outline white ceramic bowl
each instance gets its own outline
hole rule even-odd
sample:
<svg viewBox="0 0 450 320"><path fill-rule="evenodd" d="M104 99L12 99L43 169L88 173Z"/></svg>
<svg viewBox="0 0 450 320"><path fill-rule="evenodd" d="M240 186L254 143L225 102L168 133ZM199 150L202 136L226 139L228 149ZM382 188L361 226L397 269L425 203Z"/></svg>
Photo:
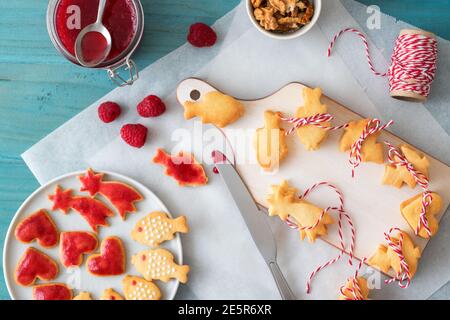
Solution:
<svg viewBox="0 0 450 320"><path fill-rule="evenodd" d="M251 0L245 0L246 2L247 13L251 21L256 28L262 33L272 38L277 39L286 40L296 38L301 36L305 34L314 26L318 19L320 15L322 6L322 0L309 0L314 2L314 14L310 23L299 29L295 31L283 33L279 33L266 30L262 27L261 27L259 23L254 16L254 10L252 5Z"/></svg>

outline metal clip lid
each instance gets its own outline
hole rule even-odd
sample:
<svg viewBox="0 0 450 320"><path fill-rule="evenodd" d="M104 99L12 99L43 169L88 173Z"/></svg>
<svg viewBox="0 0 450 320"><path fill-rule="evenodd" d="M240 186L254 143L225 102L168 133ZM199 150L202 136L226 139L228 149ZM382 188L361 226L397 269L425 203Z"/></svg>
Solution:
<svg viewBox="0 0 450 320"><path fill-rule="evenodd" d="M132 85L135 81L139 79L139 74L138 69L134 61L129 58L127 58L123 63L117 66L113 67L107 69L108 76L110 80L120 87L123 87L128 85ZM120 74L128 72L128 78L127 80Z"/></svg>

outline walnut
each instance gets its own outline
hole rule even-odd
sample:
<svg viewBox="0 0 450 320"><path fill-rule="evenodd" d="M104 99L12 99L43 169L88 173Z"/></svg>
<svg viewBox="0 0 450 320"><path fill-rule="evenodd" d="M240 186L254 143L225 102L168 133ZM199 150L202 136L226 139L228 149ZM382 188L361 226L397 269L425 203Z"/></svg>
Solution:
<svg viewBox="0 0 450 320"><path fill-rule="evenodd" d="M274 16L274 12L275 12L273 8L269 8L265 7L267 8L259 8L255 9L254 13L255 17L259 22L262 27L267 30L275 30L278 28L278 24L277 20Z"/></svg>
<svg viewBox="0 0 450 320"><path fill-rule="evenodd" d="M285 15L287 11L287 7L285 2L283 1L285 0L268 0L269 5L277 11L281 13L283 15Z"/></svg>
<svg viewBox="0 0 450 320"><path fill-rule="evenodd" d="M261 5L263 1L264 0L251 0L251 2L253 6L253 8L259 8Z"/></svg>
<svg viewBox="0 0 450 320"><path fill-rule="evenodd" d="M250 0L254 9L254 15L255 17L263 28L270 31L285 32L293 31L298 29L310 22L314 13L314 7L311 0Z"/></svg>

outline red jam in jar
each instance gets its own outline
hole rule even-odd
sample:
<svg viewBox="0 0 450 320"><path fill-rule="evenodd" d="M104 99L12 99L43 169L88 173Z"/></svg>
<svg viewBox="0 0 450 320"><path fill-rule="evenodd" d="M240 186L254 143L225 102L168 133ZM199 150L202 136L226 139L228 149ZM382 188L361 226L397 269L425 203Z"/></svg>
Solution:
<svg viewBox="0 0 450 320"><path fill-rule="evenodd" d="M99 2L99 0L61 0L56 4L55 25L56 32L63 47L72 55L74 55L74 48L77 36L84 27L96 21ZM106 60L111 60L117 57L125 51L129 47L136 35L137 31L137 15L136 8L132 0L107 0L102 22L109 31L112 39L112 48ZM95 37L90 43L92 55L103 48L96 48L96 46L104 46L103 41L95 41Z"/></svg>

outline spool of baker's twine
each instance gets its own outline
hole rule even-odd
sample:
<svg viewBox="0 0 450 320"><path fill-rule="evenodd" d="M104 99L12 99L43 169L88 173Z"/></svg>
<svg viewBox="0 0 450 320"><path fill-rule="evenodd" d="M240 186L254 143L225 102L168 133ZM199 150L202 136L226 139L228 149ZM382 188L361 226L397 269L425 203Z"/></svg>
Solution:
<svg viewBox="0 0 450 320"><path fill-rule="evenodd" d="M401 30L400 34L396 41L393 53L391 59L391 65L388 71L384 73L376 71L371 58L367 39L365 35L357 29L352 28L348 28L342 30L336 34L330 44L328 51L328 56L331 56L331 51L339 37L348 31L356 34L362 39L365 49L368 63L371 70L375 75L389 78L390 95L395 98L406 101L419 102L424 102L430 94L431 86L435 78L437 67L438 47L437 40L434 34L421 30L415 30L407 29Z"/></svg>

